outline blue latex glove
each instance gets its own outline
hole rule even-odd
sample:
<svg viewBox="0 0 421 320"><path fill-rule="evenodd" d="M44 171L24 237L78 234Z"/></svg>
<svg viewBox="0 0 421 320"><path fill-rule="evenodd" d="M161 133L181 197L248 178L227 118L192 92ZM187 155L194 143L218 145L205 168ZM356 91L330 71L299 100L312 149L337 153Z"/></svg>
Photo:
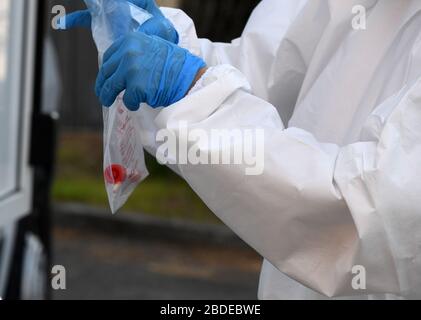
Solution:
<svg viewBox="0 0 421 320"><path fill-rule="evenodd" d="M141 103L146 103L152 107L168 106L182 99L187 93L200 69L207 66L201 58L193 55L188 51L170 42L155 36L151 36L138 32L133 32L116 41L105 53L103 63L98 76L95 90L102 104L107 107L111 106L122 91L126 90L123 100L127 108L133 111L138 109Z"/></svg>
<svg viewBox="0 0 421 320"><path fill-rule="evenodd" d="M154 35L176 44L179 42L179 37L178 33L170 21L166 19L154 0L126 0L129 2L147 11L154 16L153 18L144 23L138 30L148 35ZM72 13L66 16L65 24L67 29L71 29L76 27L91 28L91 16L89 10L80 10Z"/></svg>

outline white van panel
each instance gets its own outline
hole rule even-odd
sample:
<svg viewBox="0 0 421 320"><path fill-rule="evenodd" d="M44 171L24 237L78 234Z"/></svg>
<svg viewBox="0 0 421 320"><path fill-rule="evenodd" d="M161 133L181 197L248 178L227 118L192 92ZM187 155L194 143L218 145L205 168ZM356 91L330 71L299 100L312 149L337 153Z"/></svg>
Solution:
<svg viewBox="0 0 421 320"><path fill-rule="evenodd" d="M15 0L0 0L0 7L0 227L12 222L25 214L29 213L31 201L32 181L31 171L28 164L29 160L30 117L32 108L33 88L33 74L34 68L36 27L35 22L36 7L37 1Z"/></svg>

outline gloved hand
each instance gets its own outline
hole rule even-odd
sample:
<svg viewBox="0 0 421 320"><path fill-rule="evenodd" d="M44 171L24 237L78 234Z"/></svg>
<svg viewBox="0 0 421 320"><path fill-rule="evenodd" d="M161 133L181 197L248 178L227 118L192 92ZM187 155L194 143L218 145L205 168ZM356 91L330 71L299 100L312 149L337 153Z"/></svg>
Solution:
<svg viewBox="0 0 421 320"><path fill-rule="evenodd" d="M103 63L97 79L95 91L101 102L105 106L110 107L122 91L126 90L123 99L127 108L133 111L138 109L141 103L146 103L152 107L168 106L182 99L187 93L199 71L207 66L201 58L193 55L188 51L170 42L155 36L151 36L138 32L133 32L116 41L105 53Z"/></svg>
<svg viewBox="0 0 421 320"><path fill-rule="evenodd" d="M176 30L170 21L166 19L154 0L126 0L129 2L149 12L153 17L142 25L138 30L148 35L155 35L173 43L178 44L179 40L179 36ZM72 13L66 16L66 29L71 29L77 27L91 28L91 16L89 10L80 10Z"/></svg>

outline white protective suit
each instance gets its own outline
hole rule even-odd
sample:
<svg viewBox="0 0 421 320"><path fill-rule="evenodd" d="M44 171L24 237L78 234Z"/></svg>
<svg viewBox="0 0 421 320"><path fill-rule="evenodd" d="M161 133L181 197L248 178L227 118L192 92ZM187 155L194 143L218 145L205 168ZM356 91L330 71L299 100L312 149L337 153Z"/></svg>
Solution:
<svg viewBox="0 0 421 320"><path fill-rule="evenodd" d="M265 258L261 275L259 298L263 299L343 297L376 298L398 297L421 298L421 0L263 0L253 13L241 37L230 44L216 43L197 38L193 22L182 11L168 9L164 12L173 22L181 36L181 45L204 58L211 67L188 96L178 103L160 111L154 117L155 129L167 128L183 140L177 129L178 120L187 120L189 129L240 128L263 128L265 132L265 166L263 175L245 176L242 166L216 165L183 165L178 168L185 179L216 215ZM366 30L355 30L352 26L354 5L363 5L367 11ZM366 269L366 290L353 290L353 266L360 265Z"/></svg>

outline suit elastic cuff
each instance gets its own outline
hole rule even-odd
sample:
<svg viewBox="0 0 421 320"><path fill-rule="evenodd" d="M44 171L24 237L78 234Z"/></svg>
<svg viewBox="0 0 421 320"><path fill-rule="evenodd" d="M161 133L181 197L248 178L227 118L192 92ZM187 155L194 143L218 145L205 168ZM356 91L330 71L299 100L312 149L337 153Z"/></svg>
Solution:
<svg viewBox="0 0 421 320"><path fill-rule="evenodd" d="M158 128L164 128L177 127L180 121L186 121L190 123L199 122L207 118L219 108L221 107L225 100L238 90L250 91L250 86L245 77L238 70L231 66L227 65L219 65L221 66L211 67L207 71L190 91L186 97L178 102L162 110L155 119L155 123Z"/></svg>

